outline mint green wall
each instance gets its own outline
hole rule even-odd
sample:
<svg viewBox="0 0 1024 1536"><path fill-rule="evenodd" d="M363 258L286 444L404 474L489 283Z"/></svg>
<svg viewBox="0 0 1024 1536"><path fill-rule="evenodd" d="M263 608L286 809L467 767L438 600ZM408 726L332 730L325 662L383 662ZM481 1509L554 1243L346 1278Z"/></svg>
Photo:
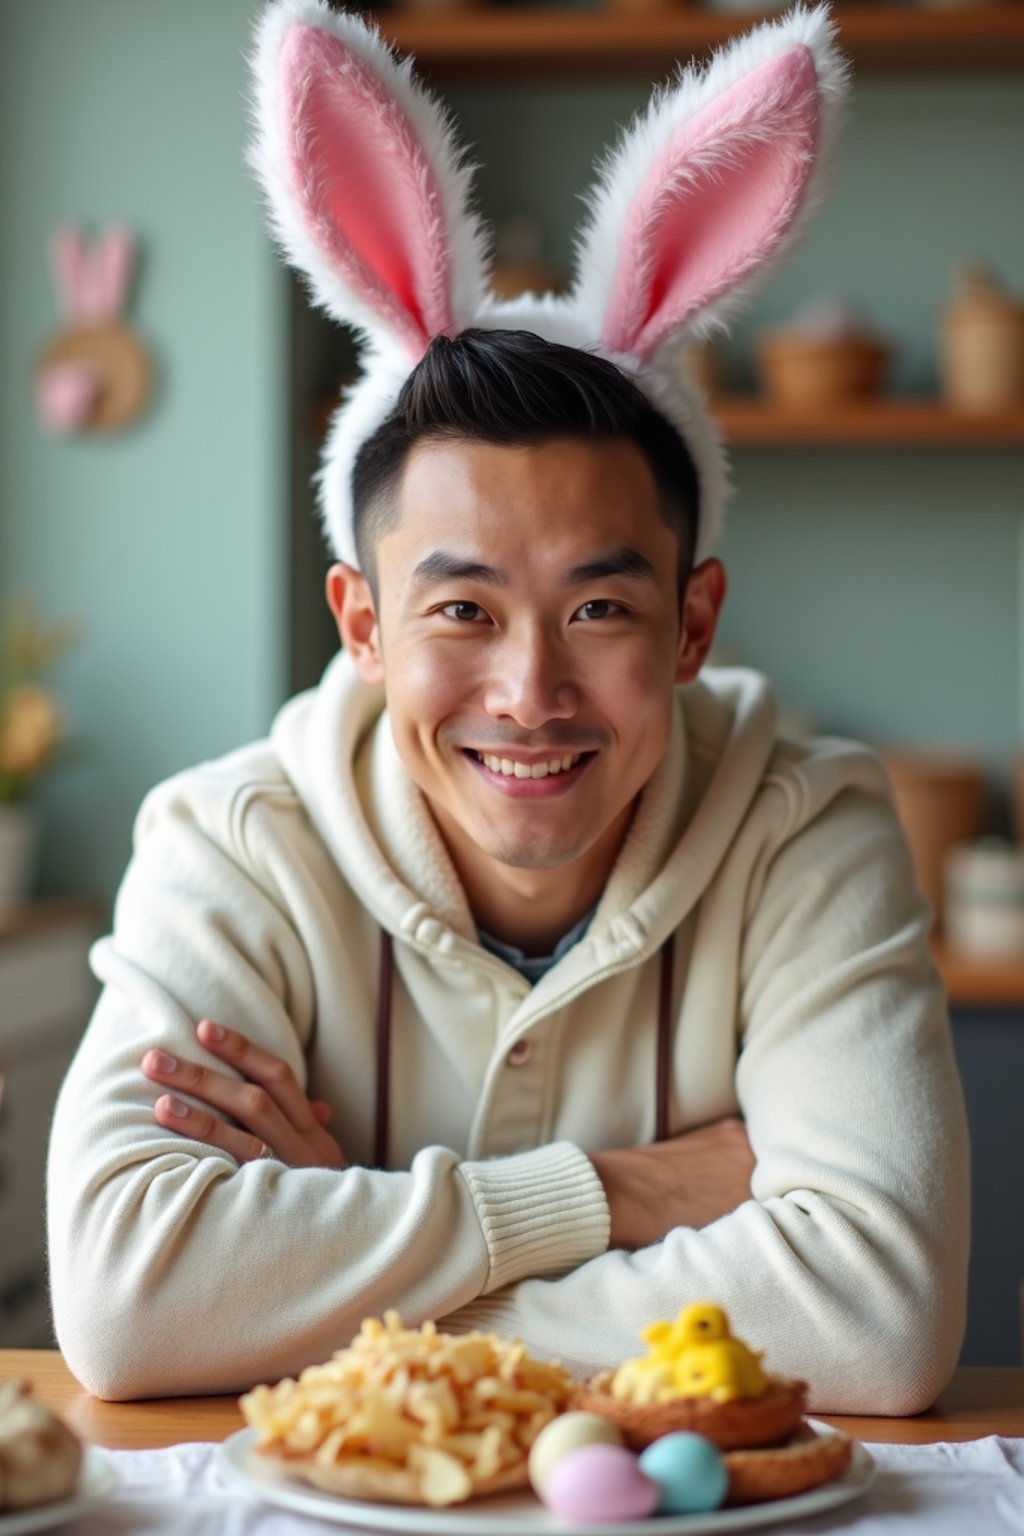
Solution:
<svg viewBox="0 0 1024 1536"><path fill-rule="evenodd" d="M36 0L0 13L0 592L29 588L48 617L78 616L86 636L58 677L89 758L46 788L42 887L114 891L128 853L131 819L146 788L168 773L262 733L286 687L288 292L265 235L255 186L243 167L245 50L256 0L178 0L171 6L127 0ZM726 646L775 675L790 706L829 726L876 738L966 742L1002 771L1018 740L1018 522L1022 514L1022 452L842 453L737 455L737 493L723 550L733 583L723 626ZM1024 134L1024 95L1019 74L976 79L865 76L858 83L835 196L807 243L760 297L754 321L781 317L824 288L856 300L901 345L896 387L922 389L933 379L932 320L960 258L984 255L1024 290L1024 210L1016 167ZM145 246L133 320L154 351L160 389L141 425L108 441L52 440L34 423L29 388L33 358L57 317L44 246L52 226L63 219L128 222ZM563 86L550 83L446 91L482 161L481 200L491 216L536 211L550 233L550 254L566 262L593 155L647 94L641 82ZM752 321L739 327L739 359Z"/></svg>
<svg viewBox="0 0 1024 1536"><path fill-rule="evenodd" d="M0 593L28 589L48 619L71 614L84 625L84 642L59 671L59 683L88 754L84 763L52 779L44 791L43 889L88 889L111 895L127 860L132 819L145 789L168 773L263 733L284 688L286 505L286 286L265 238L256 187L243 167L245 51L255 0L144 0L36 0L0 10L0 565ZM137 427L106 440L49 438L34 422L29 391L34 357L58 314L44 251L50 229L61 221L125 222L142 242L142 266L131 318L152 349L159 384L153 406Z"/></svg>
<svg viewBox="0 0 1024 1536"><path fill-rule="evenodd" d="M732 582L722 627L725 648L776 677L788 706L822 725L874 739L966 744L983 754L996 778L1004 773L1018 740L1018 521L1024 518L1024 445L1013 451L736 453L736 493L722 550ZM1020 74L962 79L860 74L832 197L806 242L764 289L751 316L739 325L730 364L734 383L749 383L745 348L753 325L790 316L806 299L827 292L855 302L899 347L893 385L903 392L935 386L934 319L949 290L954 267L966 258L984 257L1024 293L1024 212L1019 165L1024 136L1024 91ZM481 204L492 219L533 212L544 222L549 256L567 265L594 157L648 95L640 82L561 86L546 83L483 89L465 86L448 92L480 169Z"/></svg>

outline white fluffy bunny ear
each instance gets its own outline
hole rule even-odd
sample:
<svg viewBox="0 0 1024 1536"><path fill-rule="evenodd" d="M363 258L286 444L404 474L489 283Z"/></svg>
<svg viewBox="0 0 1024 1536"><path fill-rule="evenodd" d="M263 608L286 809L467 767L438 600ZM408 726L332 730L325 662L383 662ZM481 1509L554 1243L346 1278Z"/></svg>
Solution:
<svg viewBox="0 0 1024 1536"><path fill-rule="evenodd" d="M335 318L357 326L380 351L399 346L407 358L417 362L435 334L455 332L477 312L486 291L484 240L468 205L470 170L459 152L445 112L412 77L412 61L397 62L376 33L354 15L332 11L323 0L271 0L260 21L254 58L256 139L249 156L267 194L275 229L288 260L308 277L316 300Z"/></svg>
<svg viewBox="0 0 1024 1536"><path fill-rule="evenodd" d="M769 262L791 243L816 201L847 80L847 68L834 43L834 28L824 6L760 26L718 54L704 71L686 70L675 85L659 93L607 161L591 199L591 219L580 240L574 302L595 328L604 351L648 362L663 344L685 333L705 334L734 311Z"/></svg>

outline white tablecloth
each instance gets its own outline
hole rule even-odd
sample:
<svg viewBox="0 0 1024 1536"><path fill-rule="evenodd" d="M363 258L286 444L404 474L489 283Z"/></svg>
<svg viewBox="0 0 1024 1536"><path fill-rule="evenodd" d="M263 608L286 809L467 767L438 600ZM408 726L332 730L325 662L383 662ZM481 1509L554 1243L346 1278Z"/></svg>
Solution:
<svg viewBox="0 0 1024 1536"><path fill-rule="evenodd" d="M814 1536L818 1533L840 1532L847 1536L983 1536L1024 1536L1024 1441L990 1437L979 1441L918 1446L869 1445L879 1469L873 1485L859 1500L822 1515L767 1526L775 1536ZM64 1529L76 1536L272 1536L313 1536L347 1529L271 1506L220 1476L215 1465L215 1445L187 1444L160 1450L109 1453L120 1479L117 1491Z"/></svg>

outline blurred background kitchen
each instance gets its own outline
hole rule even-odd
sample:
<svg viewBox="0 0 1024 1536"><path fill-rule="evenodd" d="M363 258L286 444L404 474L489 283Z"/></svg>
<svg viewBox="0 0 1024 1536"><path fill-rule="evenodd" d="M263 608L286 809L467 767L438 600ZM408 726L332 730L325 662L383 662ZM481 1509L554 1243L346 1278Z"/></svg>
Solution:
<svg viewBox="0 0 1024 1536"><path fill-rule="evenodd" d="M349 339L315 314L272 255L254 182L243 166L247 43L256 0L35 0L27 7L0 0L0 1070L0 1345L48 1343L41 1209L43 1156L53 1095L94 1000L86 948L107 923L144 792L170 773L264 734L279 703L317 678L336 643L322 594L326 564L308 484L331 405L354 362ZM1024 1262L1024 901L1022 734L1024 730L1024 217L1024 4L862 5L838 13L857 79L833 197L810 235L724 345L694 356L733 446L736 491L722 551L731 578L720 656L772 675L794 728L853 734L884 749L936 922L936 951L948 983L974 1141L975 1240L965 1364L1019 1363ZM734 0L698 8L667 0L619 0L598 10L421 0L379 16L451 104L477 160L479 203L498 231L497 282L506 290L565 282L593 158L674 65L750 23Z"/></svg>

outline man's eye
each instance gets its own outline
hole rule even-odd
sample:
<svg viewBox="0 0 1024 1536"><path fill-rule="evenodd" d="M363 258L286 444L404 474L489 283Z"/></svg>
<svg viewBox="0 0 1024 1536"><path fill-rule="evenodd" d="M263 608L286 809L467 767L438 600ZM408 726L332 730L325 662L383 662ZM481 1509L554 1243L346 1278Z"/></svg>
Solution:
<svg viewBox="0 0 1024 1536"><path fill-rule="evenodd" d="M617 616L624 612L623 606L615 601L606 599L586 601L577 611L576 617L586 621L594 621Z"/></svg>
<svg viewBox="0 0 1024 1536"><path fill-rule="evenodd" d="M444 605L439 611L446 617L462 622L479 622L487 618L485 612L477 603L466 601L460 601Z"/></svg>

